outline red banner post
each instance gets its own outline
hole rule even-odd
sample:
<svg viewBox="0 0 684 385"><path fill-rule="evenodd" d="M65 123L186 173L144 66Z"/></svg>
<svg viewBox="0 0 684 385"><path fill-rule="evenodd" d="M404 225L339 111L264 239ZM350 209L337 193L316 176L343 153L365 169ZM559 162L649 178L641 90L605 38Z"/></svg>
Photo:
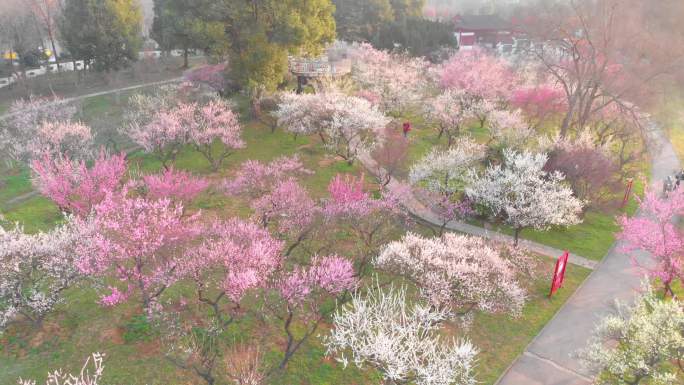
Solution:
<svg viewBox="0 0 684 385"><path fill-rule="evenodd" d="M562 287L563 282L567 264L569 256L569 252L566 250L563 255L559 257L556 263L550 291L549 296L550 297L559 289Z"/></svg>
<svg viewBox="0 0 684 385"><path fill-rule="evenodd" d="M633 186L633 178L629 178L628 180L627 178L627 183L625 192L621 206L623 209L629 200Z"/></svg>

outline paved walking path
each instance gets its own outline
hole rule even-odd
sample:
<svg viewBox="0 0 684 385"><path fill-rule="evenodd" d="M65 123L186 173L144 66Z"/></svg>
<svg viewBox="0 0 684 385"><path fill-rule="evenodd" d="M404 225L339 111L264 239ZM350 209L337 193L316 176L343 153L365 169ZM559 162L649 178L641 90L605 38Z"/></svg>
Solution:
<svg viewBox="0 0 684 385"><path fill-rule="evenodd" d="M412 215L424 221L437 226L441 226L441 221L437 215L424 205L412 194L408 193L404 194L399 194L402 200L401 203ZM464 233L507 242L513 242L513 237L508 235L489 230L460 221L450 221L445 228ZM522 246L535 253L553 258L556 258L562 255L564 251L534 242L522 239L518 242ZM589 269L593 269L597 266L598 262L575 254L570 254L569 258L569 262ZM375 160L367 154L361 154L359 157L360 162L370 171L376 175L383 172ZM404 183L396 180L393 178L387 186L388 190L397 192L410 191Z"/></svg>
<svg viewBox="0 0 684 385"><path fill-rule="evenodd" d="M619 251L621 242L617 242L592 273L532 342L497 382L498 385L582 385L591 384L594 374L582 366L574 354L580 349L584 348L595 326L601 318L612 311L616 299L626 302L633 299L635 291L640 285L641 277L632 265L629 257ZM653 123L649 131L649 151L652 157L652 173L651 188L662 189L662 180L680 167L679 161L671 145L662 131ZM637 256L641 263L648 264L648 256L643 253Z"/></svg>
<svg viewBox="0 0 684 385"><path fill-rule="evenodd" d="M176 78L170 79L154 82L145 83L131 86L108 90L91 93L68 98L65 98L58 101L49 104L65 104L84 99L120 92L128 91L146 87L155 86L178 82L182 80L182 77L178 77ZM12 116L14 114L8 113L0 116L0 120L3 120Z"/></svg>

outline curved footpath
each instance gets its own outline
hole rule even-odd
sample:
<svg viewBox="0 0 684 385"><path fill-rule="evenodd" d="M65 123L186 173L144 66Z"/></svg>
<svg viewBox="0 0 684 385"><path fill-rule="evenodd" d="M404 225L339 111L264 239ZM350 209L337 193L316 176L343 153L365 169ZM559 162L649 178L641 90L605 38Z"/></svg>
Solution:
<svg viewBox="0 0 684 385"><path fill-rule="evenodd" d="M497 381L496 385L590 385L595 374L583 367L574 354L586 346L593 330L600 319L614 310L615 299L625 302L632 300L636 290L640 288L641 276L635 269L629 257L619 251L621 242L616 242L600 263L572 254L568 262L594 269L590 275L550 321ZM671 144L657 125L653 122L648 129L648 145L652 160L651 188L660 189L662 180L680 168L680 163ZM461 232L490 238L507 240L512 237L460 222L451 222L447 228ZM437 224L436 216L409 193L402 203L414 215L426 221ZM562 251L528 241L521 242L522 245L533 251L546 256L555 257L561 255ZM365 154L359 159L373 173L379 170L377 163ZM648 265L648 254L642 253L636 256L641 264ZM388 186L392 190L402 187L400 183L394 181Z"/></svg>

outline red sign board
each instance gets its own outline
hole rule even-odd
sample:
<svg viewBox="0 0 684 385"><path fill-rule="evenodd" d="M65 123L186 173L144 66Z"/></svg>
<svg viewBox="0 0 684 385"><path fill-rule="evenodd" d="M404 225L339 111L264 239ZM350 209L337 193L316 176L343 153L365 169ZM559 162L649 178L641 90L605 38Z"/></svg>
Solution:
<svg viewBox="0 0 684 385"><path fill-rule="evenodd" d="M565 251L563 255L559 257L556 263L550 291L549 296L550 297L560 288L562 287L563 282L566 268L569 256L569 252Z"/></svg>

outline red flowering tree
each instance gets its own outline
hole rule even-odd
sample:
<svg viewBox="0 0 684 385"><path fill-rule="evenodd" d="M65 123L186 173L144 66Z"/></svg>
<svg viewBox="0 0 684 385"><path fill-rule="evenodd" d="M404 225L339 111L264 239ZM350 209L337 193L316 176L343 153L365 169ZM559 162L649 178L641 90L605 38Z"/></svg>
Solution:
<svg viewBox="0 0 684 385"><path fill-rule="evenodd" d="M89 168L83 160L77 161L63 157L53 158L46 154L42 159L33 160L32 167L35 177L33 182L38 191L56 203L61 210L70 213L83 217L89 214L94 205L98 204L105 198L106 194L115 190L119 187L127 169L124 153L109 157L102 150L99 156Z"/></svg>

